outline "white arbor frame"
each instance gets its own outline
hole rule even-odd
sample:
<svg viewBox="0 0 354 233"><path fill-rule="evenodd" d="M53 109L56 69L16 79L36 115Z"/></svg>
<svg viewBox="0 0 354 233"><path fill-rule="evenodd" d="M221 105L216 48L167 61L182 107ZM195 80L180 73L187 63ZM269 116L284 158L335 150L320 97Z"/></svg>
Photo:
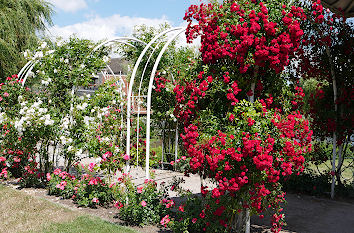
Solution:
<svg viewBox="0 0 354 233"><path fill-rule="evenodd" d="M147 111L146 134L146 154L145 161L146 159L145 170L145 175L148 180L150 177L150 166L149 162L150 156L150 142L151 108L151 100L154 78L159 65L161 59L170 44L180 36L187 29L180 27L169 29L161 33L156 36L149 42L141 53L135 65L131 76L128 93L127 100L128 100L127 107L127 137L126 154L130 157L130 145L131 117L131 113L133 93L133 88L136 77L137 72L142 60L147 52L157 40L162 38L166 35L172 32L176 32L169 39L165 44L159 54L155 62L150 76L147 97L147 106L146 111ZM148 64L151 58L152 54L151 54L147 61L144 68L143 73L140 79L139 92L138 98L145 97L140 95L141 93L141 84ZM139 140L139 131L137 131L137 140ZM177 150L175 150L175 156L177 156ZM138 115L138 126L140 120ZM154 52L158 46L152 51ZM178 143L177 139L175 143ZM179 134L176 132L177 136ZM129 166L128 169L129 172Z"/></svg>

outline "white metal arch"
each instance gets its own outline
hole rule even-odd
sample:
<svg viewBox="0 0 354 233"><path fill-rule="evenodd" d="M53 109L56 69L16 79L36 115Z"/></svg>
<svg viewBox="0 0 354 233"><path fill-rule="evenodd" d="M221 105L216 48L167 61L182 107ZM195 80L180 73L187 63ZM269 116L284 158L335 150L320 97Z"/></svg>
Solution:
<svg viewBox="0 0 354 233"><path fill-rule="evenodd" d="M130 155L130 138L131 122L132 92L136 74L140 64L147 51L152 45L155 42L167 34L171 32L177 31L175 35L170 38L166 43L160 52L155 63L150 76L148 91L147 100L147 116L146 139L146 157L145 172L146 178L150 177L149 169L150 147L150 134L151 112L151 100L152 90L155 74L157 70L160 61L163 55L170 44L182 33L187 29L185 28L179 27L177 28L173 28L165 31L154 37L144 49L140 55L134 67L129 86L128 94L127 113L127 140L126 151L127 155ZM127 168L129 171L129 163ZM144 71L145 73L146 64ZM149 63L150 57L148 61Z"/></svg>

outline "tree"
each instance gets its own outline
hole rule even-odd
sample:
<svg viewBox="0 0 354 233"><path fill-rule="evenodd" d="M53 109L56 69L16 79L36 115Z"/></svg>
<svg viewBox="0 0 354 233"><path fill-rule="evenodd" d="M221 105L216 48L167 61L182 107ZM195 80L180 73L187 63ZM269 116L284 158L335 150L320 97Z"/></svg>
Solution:
<svg viewBox="0 0 354 233"><path fill-rule="evenodd" d="M354 72L353 57L354 51L353 47L354 39L354 24L346 19L344 16L333 13L326 9L321 4L320 0L314 2L304 1L303 4L308 20L302 22L302 27L304 30L304 39L297 53L299 62L297 67L297 75L301 75L306 80L304 85L308 85L316 80L317 85L309 100L309 115L311 116L315 134L319 138L323 139L327 137L332 138L333 149L332 154L332 176L331 197L334 198L334 190L336 181L341 184L340 176L344 158L346 145L350 142L350 138L353 133L353 120L354 122L353 101L354 84L353 82ZM335 164L338 157L338 165Z"/></svg>
<svg viewBox="0 0 354 233"><path fill-rule="evenodd" d="M21 53L22 52L27 49L34 48L37 44L38 38L36 33L45 31L47 24L52 25L51 17L53 12L51 6L51 4L44 0L0 0L0 76L2 80L7 75L17 73L25 61Z"/></svg>

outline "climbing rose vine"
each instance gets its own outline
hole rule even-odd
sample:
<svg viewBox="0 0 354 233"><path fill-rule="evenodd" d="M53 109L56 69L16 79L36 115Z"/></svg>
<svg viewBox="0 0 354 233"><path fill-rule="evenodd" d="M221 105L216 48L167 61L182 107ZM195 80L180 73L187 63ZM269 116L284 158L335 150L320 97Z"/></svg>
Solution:
<svg viewBox="0 0 354 233"><path fill-rule="evenodd" d="M174 113L184 127L181 135L185 150L189 157L191 172L200 174L204 178L209 178L214 182L211 187L202 186L201 191L206 200L202 209L191 221L191 229L198 231L220 232L223 228L225 232L236 231L237 213L248 212L262 216L267 209L272 209L272 231L279 232L284 222L284 216L280 205L284 200L285 193L281 190L280 177L287 177L293 173L298 174L303 171L306 154L311 151L311 140L312 132L309 127L309 123L296 109L302 104L303 92L301 88L297 87L292 99L287 100L293 107L285 107L285 97L281 95L281 87L286 83L281 73L289 63L300 43L303 32L300 26L300 21L307 19L301 7L285 5L280 1L239 1L225 1L221 4L217 2L190 6L184 19L189 23L186 34L189 42L201 35L201 61L195 65L195 70L177 84L174 90L177 102ZM184 221L183 217L173 222L173 226ZM218 222L219 226L213 226L212 222Z"/></svg>

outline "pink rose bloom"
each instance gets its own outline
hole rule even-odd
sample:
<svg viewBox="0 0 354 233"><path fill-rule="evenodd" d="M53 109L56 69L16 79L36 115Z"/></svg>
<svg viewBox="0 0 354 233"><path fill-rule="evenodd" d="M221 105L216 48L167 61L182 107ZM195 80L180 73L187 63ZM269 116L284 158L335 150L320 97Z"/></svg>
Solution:
<svg viewBox="0 0 354 233"><path fill-rule="evenodd" d="M89 185L97 185L98 183L97 179L92 179L89 181Z"/></svg>
<svg viewBox="0 0 354 233"><path fill-rule="evenodd" d="M47 181L50 181L51 180L51 176L50 173L47 173L46 175Z"/></svg>
<svg viewBox="0 0 354 233"><path fill-rule="evenodd" d="M166 208L170 208L174 206L175 204L173 200L169 200L166 205Z"/></svg>
<svg viewBox="0 0 354 233"><path fill-rule="evenodd" d="M67 185L67 182L66 181L62 181L61 183L56 185L56 187L62 190L64 190L66 185Z"/></svg>
<svg viewBox="0 0 354 233"><path fill-rule="evenodd" d="M6 91L3 95L6 97L10 96L9 95Z"/></svg>
<svg viewBox="0 0 354 233"><path fill-rule="evenodd" d="M193 218L192 221L192 223L196 223L197 222L197 218Z"/></svg>
<svg viewBox="0 0 354 233"><path fill-rule="evenodd" d="M140 204L144 207L148 204L143 200Z"/></svg>
<svg viewBox="0 0 354 233"><path fill-rule="evenodd" d="M57 169L55 169L53 173L56 175L58 175L62 172L61 171L58 167Z"/></svg>
<svg viewBox="0 0 354 233"><path fill-rule="evenodd" d="M139 187L137 187L137 191L139 194L142 193L143 189L143 187L141 186Z"/></svg>
<svg viewBox="0 0 354 233"><path fill-rule="evenodd" d="M96 165L95 163L90 163L88 167L88 170L91 172L93 172L93 170Z"/></svg>
<svg viewBox="0 0 354 233"><path fill-rule="evenodd" d="M123 156L124 161L125 160L130 160L130 156L126 154Z"/></svg>
<svg viewBox="0 0 354 233"><path fill-rule="evenodd" d="M114 205L117 209L119 209L123 207L123 204L121 202L117 201L116 201Z"/></svg>
<svg viewBox="0 0 354 233"><path fill-rule="evenodd" d="M14 162L18 163L22 160L20 158L16 156L15 158L14 156Z"/></svg>
<svg viewBox="0 0 354 233"><path fill-rule="evenodd" d="M166 227L167 225L171 220L169 219L169 215L166 215L165 218L164 216L160 222L160 224Z"/></svg>
<svg viewBox="0 0 354 233"><path fill-rule="evenodd" d="M97 198L93 198L92 201L92 202L97 203L99 203L99 200Z"/></svg>
<svg viewBox="0 0 354 233"><path fill-rule="evenodd" d="M0 172L0 177L3 176L5 178L7 178L7 173L8 175L7 170L7 168L3 168L1 174Z"/></svg>
<svg viewBox="0 0 354 233"><path fill-rule="evenodd" d="M109 186L109 188L111 188L117 183L111 183Z"/></svg>
<svg viewBox="0 0 354 233"><path fill-rule="evenodd" d="M0 157L0 162L5 162L6 160L6 158L4 157Z"/></svg>

